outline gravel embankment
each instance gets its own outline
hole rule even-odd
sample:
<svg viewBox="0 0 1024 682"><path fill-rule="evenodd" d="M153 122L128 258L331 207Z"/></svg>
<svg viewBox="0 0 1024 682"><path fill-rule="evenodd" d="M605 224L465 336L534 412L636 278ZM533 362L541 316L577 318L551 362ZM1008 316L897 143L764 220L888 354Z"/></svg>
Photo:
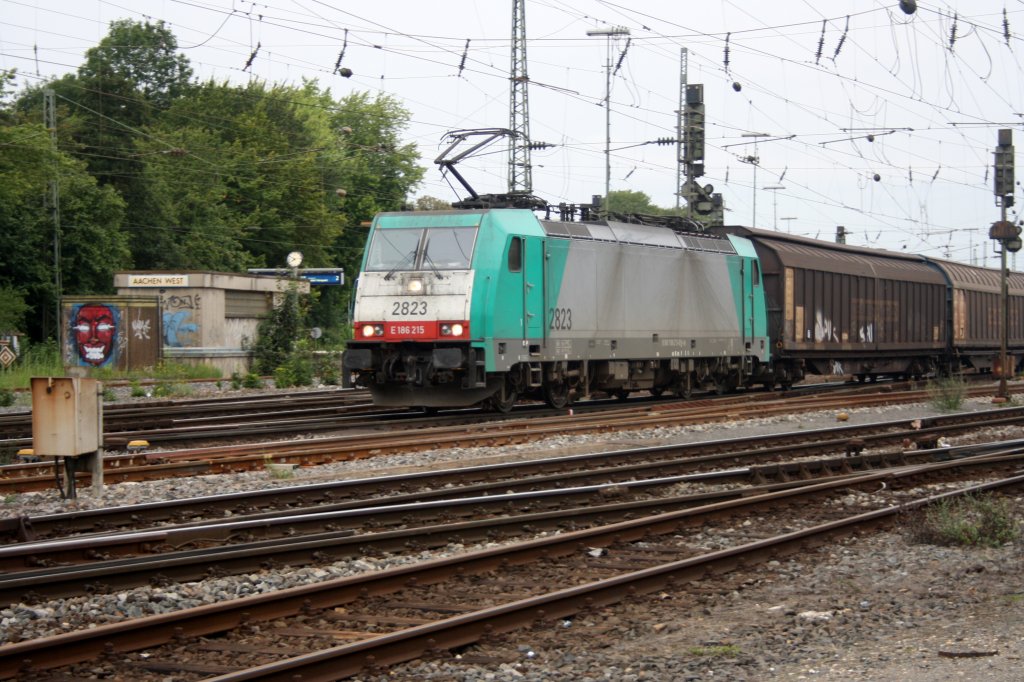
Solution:
<svg viewBox="0 0 1024 682"><path fill-rule="evenodd" d="M961 549L912 544L900 529L847 541L804 557L781 561L690 586L683 592L655 596L501 638L469 653L488 655L486 665L440 659L404 665L372 680L623 680L750 680L769 679L880 680L1017 680L1024 649L1024 585L1022 581L1022 543L995 549ZM462 448L385 457L300 469L292 480L279 480L261 472L109 486L98 497L85 488L76 501L61 501L56 491L22 494L3 501L0 515L37 514L299 484L341 477L371 476L383 470L466 465L497 459L541 457L593 450L734 437L756 433L822 428L836 423L832 412L727 424L554 438L539 443L502 448ZM0 610L0 641L37 637L383 568L410 561L475 549L456 545L414 558L366 558L278 573L273 571L29 605L15 604ZM929 416L936 413L926 406L849 410L851 424ZM701 541L711 547L726 541L732 529L705 529ZM1024 428L1004 429L1003 437L1022 437ZM972 401L965 409L989 409L987 401ZM1014 501L1018 515L1024 518L1024 497Z"/></svg>

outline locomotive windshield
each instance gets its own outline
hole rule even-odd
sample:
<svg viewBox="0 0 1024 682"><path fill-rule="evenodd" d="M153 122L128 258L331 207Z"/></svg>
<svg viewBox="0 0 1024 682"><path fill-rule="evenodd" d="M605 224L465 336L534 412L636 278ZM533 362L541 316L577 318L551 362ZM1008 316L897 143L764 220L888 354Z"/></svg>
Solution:
<svg viewBox="0 0 1024 682"><path fill-rule="evenodd" d="M432 227L422 228L378 229L374 231L368 251L365 269L369 271L381 271L418 270L422 269L445 270L469 269L477 231L477 227Z"/></svg>

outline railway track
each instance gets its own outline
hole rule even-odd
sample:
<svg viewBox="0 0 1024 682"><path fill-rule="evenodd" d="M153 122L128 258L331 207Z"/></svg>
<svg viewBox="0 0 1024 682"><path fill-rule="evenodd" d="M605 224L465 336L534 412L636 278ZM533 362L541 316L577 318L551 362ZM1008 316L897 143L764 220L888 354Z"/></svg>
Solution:
<svg viewBox="0 0 1024 682"><path fill-rule="evenodd" d="M439 657L446 648L461 647L533 623L567 618L654 591L687 589L688 582L773 558L807 551L845 533L863 532L944 496L1022 486L1024 476L989 473L991 480L937 496L923 483L969 466L1019 467L1019 455L1000 454L920 465L838 478L611 523L368 574L254 596L0 647L0 677L96 674L146 680L173 673L177 679L264 680L337 679L362 672L378 672L392 664L425 655ZM691 529L722 518L754 520L746 537L734 538L734 545L711 552L690 540ZM836 498L854 489L870 491L875 509L851 516ZM562 523L572 523L572 515L562 511Z"/></svg>
<svg viewBox="0 0 1024 682"><path fill-rule="evenodd" d="M556 434L624 431L662 426L680 426L738 419L749 416L761 417L810 410L849 409L853 407L889 405L927 400L926 390L830 396L805 396L792 399L772 399L772 394L758 393L755 402L707 401L652 403L610 409L606 406L590 410L575 410L553 415L547 410L528 419L508 418L486 422L487 428L482 430L477 419L458 418L451 426L426 426L437 421L429 419L415 420L417 428L337 436L109 456L104 458L104 481L114 483L171 477L259 470L265 468L268 462L313 465L389 454L455 446L501 445L527 442ZM53 464L40 462L0 467L0 494L49 489L54 486ZM79 488L91 481L87 472L79 472L76 482ZM1008 418L1024 413L1007 412Z"/></svg>
<svg viewBox="0 0 1024 682"><path fill-rule="evenodd" d="M438 548L454 541L470 543L566 529L564 514L571 510L573 528L719 502L889 468L896 470L940 460L975 458L976 466L1018 469L1024 441L918 452L810 460L670 476L638 477L635 472L620 470L618 480L592 485L566 485L566 478L548 477L543 486L532 480L492 486L492 491L452 490L445 496L412 494L241 518L112 534L97 534L66 540L28 543L0 548L0 599L13 603L122 590L159 580L180 582L203 579L213 565L221 575L257 571L269 561L283 567L359 558L368 554ZM493 493L493 489L527 487L525 492ZM969 476L972 470L965 464L959 466Z"/></svg>

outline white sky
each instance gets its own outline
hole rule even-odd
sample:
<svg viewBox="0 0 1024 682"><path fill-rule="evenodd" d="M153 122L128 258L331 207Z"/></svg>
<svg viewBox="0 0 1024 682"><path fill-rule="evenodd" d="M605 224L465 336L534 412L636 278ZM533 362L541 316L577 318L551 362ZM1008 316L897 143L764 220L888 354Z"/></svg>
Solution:
<svg viewBox="0 0 1024 682"><path fill-rule="evenodd" d="M532 154L534 193L551 202L586 202L605 187L605 95L609 38L587 36L587 30L626 27L632 38L611 87L611 189L643 191L659 206L675 206L675 147L646 144L675 134L680 82L680 49L689 49L688 82L704 84L707 124L706 182L724 195L728 222L833 239L837 224L846 226L849 242L993 266L997 261L987 228L1000 216L993 198L990 166L998 128L1016 128L1015 143L1024 150L1024 61L1024 4L1019 0L919 2L916 15L904 15L897 0L658 1L526 0L531 139L557 145ZM296 83L314 77L339 97L354 91L386 92L401 101L413 115L406 141L417 143L428 175L417 193L452 200L466 192L453 192L432 163L446 130L508 126L512 0L404 0L358 1L284 0L262 4L232 0L137 0L133 2L0 0L0 69L18 69L21 84L76 70L86 50L106 35L110 20L166 20L200 78ZM458 167L478 192L501 192L507 189L507 156L503 145L481 160ZM343 64L355 73L349 80L333 73L348 28ZM625 37L610 39L611 61L617 63L626 44ZM739 159L757 154L761 162L756 169ZM755 145L744 133L771 133ZM259 44L250 69L242 69ZM1004 36L1004 7L1010 35Z"/></svg>

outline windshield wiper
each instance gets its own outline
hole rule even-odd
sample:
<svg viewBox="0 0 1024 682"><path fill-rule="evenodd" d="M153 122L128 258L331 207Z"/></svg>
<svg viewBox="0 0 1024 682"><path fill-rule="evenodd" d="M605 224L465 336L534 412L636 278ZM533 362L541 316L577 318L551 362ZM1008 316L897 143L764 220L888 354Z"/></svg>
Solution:
<svg viewBox="0 0 1024 682"><path fill-rule="evenodd" d="M388 280L392 279L395 273L408 263L412 261L415 257L417 249L413 248L408 255L399 262L384 276L384 280Z"/></svg>
<svg viewBox="0 0 1024 682"><path fill-rule="evenodd" d="M425 246L424 253L424 261L430 268L438 280L444 279L443 277L438 269L433 262Z"/></svg>

